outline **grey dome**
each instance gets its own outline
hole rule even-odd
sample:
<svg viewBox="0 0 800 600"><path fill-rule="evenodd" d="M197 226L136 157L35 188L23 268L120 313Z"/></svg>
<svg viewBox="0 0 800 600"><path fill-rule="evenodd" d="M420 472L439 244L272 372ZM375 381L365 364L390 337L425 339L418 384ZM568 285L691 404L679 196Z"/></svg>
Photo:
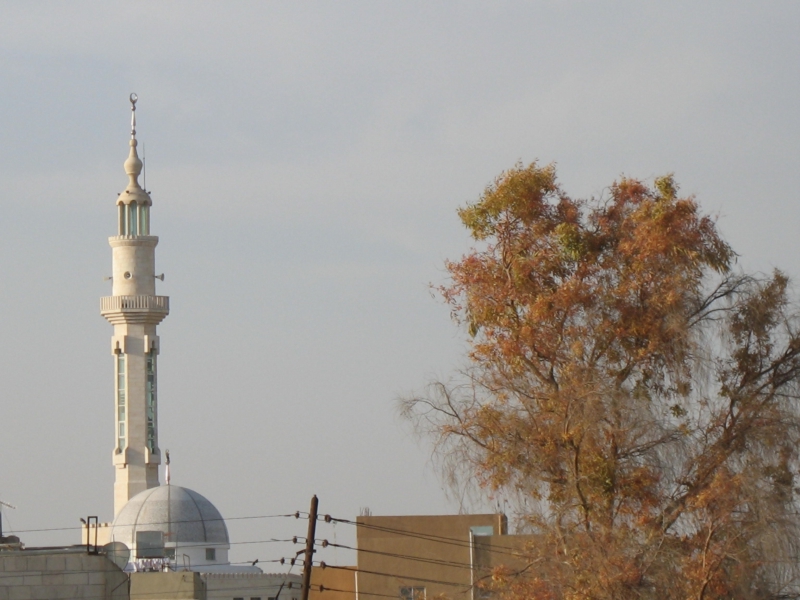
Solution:
<svg viewBox="0 0 800 600"><path fill-rule="evenodd" d="M114 519L111 534L111 540L122 542L131 547L135 541L137 532L148 531L163 531L165 544L171 546L189 543L229 546L229 538L225 523L220 513L212 503L197 492L176 485L164 485L146 490L131 498Z"/></svg>

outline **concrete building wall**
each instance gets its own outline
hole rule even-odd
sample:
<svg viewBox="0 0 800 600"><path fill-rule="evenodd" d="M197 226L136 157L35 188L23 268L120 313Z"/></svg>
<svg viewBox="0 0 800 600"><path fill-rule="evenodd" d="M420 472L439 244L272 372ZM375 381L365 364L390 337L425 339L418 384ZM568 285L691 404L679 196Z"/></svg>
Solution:
<svg viewBox="0 0 800 600"><path fill-rule="evenodd" d="M397 598L431 598L439 594L470 599L474 597L471 592L474 560L472 538L474 534L504 536L508 533L505 515L495 514L474 515L358 517L357 522L358 556L358 571L355 583L359 596L370 598L369 594L385 595Z"/></svg>
<svg viewBox="0 0 800 600"><path fill-rule="evenodd" d="M104 522L95 526L95 524L81 524L81 538L80 543L85 546L87 543L101 547L107 544L111 541L111 529L112 523Z"/></svg>
<svg viewBox="0 0 800 600"><path fill-rule="evenodd" d="M357 567L353 566L342 569L312 567L311 582L309 600L354 600L356 596L356 589L355 580ZM324 586L324 591L320 591L320 586ZM369 596L364 599L370 600Z"/></svg>
<svg viewBox="0 0 800 600"><path fill-rule="evenodd" d="M131 573L130 578L131 582L130 589L130 600L207 600L205 584L199 573L189 572L155 572L151 573Z"/></svg>
<svg viewBox="0 0 800 600"><path fill-rule="evenodd" d="M203 573L201 576L206 586L207 600L232 600L236 599L249 600L266 600L275 599L280 588L279 600L300 600L302 579L299 575L277 574Z"/></svg>
<svg viewBox="0 0 800 600"><path fill-rule="evenodd" d="M474 571L473 575L476 586L475 599L491 597L487 589L491 584L491 575L494 569L501 566L507 568L513 573L518 573L517 577L531 577L535 575L535 571L526 556L526 547L534 540L535 536L529 535L495 535L491 536L476 536L474 540L473 557Z"/></svg>
<svg viewBox="0 0 800 600"><path fill-rule="evenodd" d="M124 600L128 598L128 577L122 570L104 556L87 554L84 549L33 549L27 550L0 552L0 600L78 599L105 600Z"/></svg>

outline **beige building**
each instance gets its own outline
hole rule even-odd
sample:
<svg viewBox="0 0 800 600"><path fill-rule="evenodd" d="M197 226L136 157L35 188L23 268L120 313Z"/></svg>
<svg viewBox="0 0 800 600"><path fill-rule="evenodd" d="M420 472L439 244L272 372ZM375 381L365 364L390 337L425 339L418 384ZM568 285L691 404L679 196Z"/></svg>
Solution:
<svg viewBox="0 0 800 600"><path fill-rule="evenodd" d="M312 569L310 587L309 600L353 600L356 596L356 573L357 567L333 568L323 568L315 565ZM369 597L365 596L365 600L369 600Z"/></svg>
<svg viewBox="0 0 800 600"><path fill-rule="evenodd" d="M40 600L59 599L128 600L128 576L106 556L89 554L85 547L24 550L18 547L0 552L0 600Z"/></svg>
<svg viewBox="0 0 800 600"><path fill-rule="evenodd" d="M391 596L400 600L423 599L441 594L455 598L477 598L481 596L473 594L475 581L482 576L490 558L476 550L481 539L492 537L508 538L506 516L498 514L476 515L404 516L363 516L357 518L357 566L355 585L357 597L367 600L372 597Z"/></svg>
<svg viewBox="0 0 800 600"><path fill-rule="evenodd" d="M301 579L300 575L275 574L263 573L259 574L247 573L205 573L200 575L206 586L206 600L269 600L277 597L281 600L301 600Z"/></svg>
<svg viewBox="0 0 800 600"><path fill-rule="evenodd" d="M177 571L178 572L134 573L130 575L130 600L269 600L277 597L281 600L300 600L299 587L296 583L289 589L285 574L203 574L195 572Z"/></svg>

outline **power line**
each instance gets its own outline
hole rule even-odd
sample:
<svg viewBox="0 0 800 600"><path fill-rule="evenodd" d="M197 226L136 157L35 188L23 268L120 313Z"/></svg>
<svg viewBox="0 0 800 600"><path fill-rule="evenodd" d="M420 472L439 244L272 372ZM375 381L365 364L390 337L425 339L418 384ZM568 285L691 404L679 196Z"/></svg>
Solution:
<svg viewBox="0 0 800 600"><path fill-rule="evenodd" d="M320 589L314 590L321 593L326 591L346 593L355 595L355 590L343 590L335 588L331 588L320 584L313 584ZM371 592L366 592L359 590L358 593L359 596L363 595L370 596L378 597L391 598L397 600L397 595L390 595Z"/></svg>
<svg viewBox="0 0 800 600"><path fill-rule="evenodd" d="M308 518L307 515L303 517L303 512L299 512L288 514L264 515L233 517L227 518L216 518L188 519L165 521L156 521L136 523L136 525L150 525L173 524L222 521L225 522L229 521L261 519L280 518ZM14 530L13 534L22 533L60 531L79 530L84 529L84 526L74 526L70 527L45 528L35 529ZM123 523L119 526L125 526Z"/></svg>
<svg viewBox="0 0 800 600"><path fill-rule="evenodd" d="M359 552L381 555L402 559L411 560L433 564L457 568L473 569L473 565L466 563L433 558L400 554L375 550L361 549L349 546L327 542L327 540L323 540L322 547L334 547L352 550Z"/></svg>
<svg viewBox="0 0 800 600"><path fill-rule="evenodd" d="M402 575L366 570L358 568L329 565L321 562L319 566L323 569L329 568L373 575L376 575L416 581L421 581L441 585L445 585L457 587L464 587L468 589L472 587L472 584L445 581L430 579L407 575Z"/></svg>
<svg viewBox="0 0 800 600"><path fill-rule="evenodd" d="M18 571L0 572L0 580L5 578L22 577L26 574L36 573L49 575L56 574L79 573L106 573L113 572L106 569L95 569L88 568L84 569L59 569L55 570L39 569L31 569L23 571ZM40 554L34 556L42 556L49 557L67 554L73 556L87 556L82 552L77 552L73 553L67 552L61 553L55 552L52 554ZM13 552L3 553L4 557L33 558L33 556L25 556L25 550L11 554ZM285 564L286 558L274 559L258 560L259 564L266 563ZM181 565L167 570L170 572L183 572L185 569ZM128 575L139 572L150 572L148 571L134 571L132 572L120 571ZM228 563L231 564L252 564L252 560L239 563ZM289 573L275 575L291 575ZM254 573L256 576L260 573Z"/></svg>
<svg viewBox="0 0 800 600"><path fill-rule="evenodd" d="M519 551L515 551L509 548L504 549L489 547L485 544L478 542L463 539L398 529L384 526L330 517L330 521L340 522L365 528L399 535L458 547L466 549L472 549L480 546L483 551L515 557L523 556ZM507 538L513 536L497 536ZM483 536L474 536L478 538Z"/></svg>
<svg viewBox="0 0 800 600"><path fill-rule="evenodd" d="M371 529L419 538L462 547L471 547L471 542L462 538L456 538L406 530L393 528L386 526L371 524L344 519L330 517L331 521L339 522L369 529Z"/></svg>

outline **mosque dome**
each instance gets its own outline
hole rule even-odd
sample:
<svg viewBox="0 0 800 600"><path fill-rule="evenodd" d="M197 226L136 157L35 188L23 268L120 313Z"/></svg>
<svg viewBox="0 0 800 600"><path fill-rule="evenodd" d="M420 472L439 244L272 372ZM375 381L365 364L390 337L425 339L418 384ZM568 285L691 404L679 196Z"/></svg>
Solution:
<svg viewBox="0 0 800 600"><path fill-rule="evenodd" d="M120 511L113 522L111 530L111 540L123 543L131 549L131 558L155 556L159 546L166 555L179 561L183 557L188 558L193 566L227 563L227 552L230 546L227 528L221 514L209 500L195 491L175 485L164 485L148 489L132 497Z"/></svg>

